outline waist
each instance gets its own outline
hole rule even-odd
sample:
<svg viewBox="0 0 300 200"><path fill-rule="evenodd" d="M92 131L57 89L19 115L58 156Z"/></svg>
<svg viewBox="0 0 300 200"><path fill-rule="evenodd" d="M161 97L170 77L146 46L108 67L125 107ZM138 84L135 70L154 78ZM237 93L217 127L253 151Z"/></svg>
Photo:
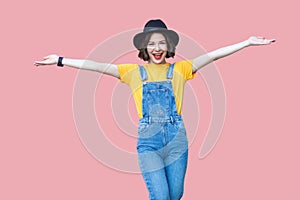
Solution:
<svg viewBox="0 0 300 200"><path fill-rule="evenodd" d="M182 119L181 115L174 115L172 116L159 117L155 116L146 116L140 119L139 120L140 123L149 123L147 124L154 123L172 123L176 121L182 121Z"/></svg>

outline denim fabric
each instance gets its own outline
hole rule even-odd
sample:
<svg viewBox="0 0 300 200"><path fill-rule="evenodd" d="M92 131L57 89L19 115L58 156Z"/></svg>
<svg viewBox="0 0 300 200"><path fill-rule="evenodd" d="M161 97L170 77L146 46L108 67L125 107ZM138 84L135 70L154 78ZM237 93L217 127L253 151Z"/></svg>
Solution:
<svg viewBox="0 0 300 200"><path fill-rule="evenodd" d="M149 199L154 200L177 200L182 197L184 188L184 180L187 166L188 152L188 143L186 135L186 130L181 115L178 115L175 100L172 84L171 80L156 82L146 82L147 78L147 72L143 66L139 66L141 78L143 82L143 97L142 102L143 118L139 119L138 138L137 147L139 163L140 168L149 193ZM169 68L166 77L172 80L174 64L172 64Z"/></svg>

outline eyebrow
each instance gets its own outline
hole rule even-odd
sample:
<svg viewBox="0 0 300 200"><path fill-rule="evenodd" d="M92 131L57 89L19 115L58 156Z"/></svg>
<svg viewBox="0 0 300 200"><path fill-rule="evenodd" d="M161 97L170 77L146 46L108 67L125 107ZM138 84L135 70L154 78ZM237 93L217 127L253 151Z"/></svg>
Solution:
<svg viewBox="0 0 300 200"><path fill-rule="evenodd" d="M166 40L159 40L161 41L157 41L160 42L166 42ZM150 39L148 43L153 42L154 42L156 41L152 41Z"/></svg>

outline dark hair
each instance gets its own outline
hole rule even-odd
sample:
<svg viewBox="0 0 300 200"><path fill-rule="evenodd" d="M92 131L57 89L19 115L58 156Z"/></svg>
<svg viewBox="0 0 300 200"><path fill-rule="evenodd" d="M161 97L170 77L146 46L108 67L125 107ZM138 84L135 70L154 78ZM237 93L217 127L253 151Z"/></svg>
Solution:
<svg viewBox="0 0 300 200"><path fill-rule="evenodd" d="M147 51L147 45L149 41L151 36L154 33L150 33L146 35L141 45L142 47L143 48L139 49L138 57L144 60L145 61L149 61L150 58ZM175 55L175 51L176 47L174 43L172 41L167 35L162 32L158 32L160 33L166 38L167 46L168 52L167 50L166 58L174 57Z"/></svg>

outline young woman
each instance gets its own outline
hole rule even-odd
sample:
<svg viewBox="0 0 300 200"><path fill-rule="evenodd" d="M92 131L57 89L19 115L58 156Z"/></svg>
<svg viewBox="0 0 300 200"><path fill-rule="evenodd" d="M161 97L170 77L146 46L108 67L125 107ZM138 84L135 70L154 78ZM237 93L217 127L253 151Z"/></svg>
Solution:
<svg viewBox="0 0 300 200"><path fill-rule="evenodd" d="M149 20L144 27L143 32L136 34L133 40L134 45L139 51L138 57L148 62L142 66L135 64L121 64L117 65L104 63L100 63L89 60L83 60L64 58L54 55L45 56L43 61L36 61L34 65L49 65L56 64L60 66L66 65L71 67L95 71L109 75L117 78L131 87L135 101L139 117L138 137L137 148L140 168L149 193L149 199L166 200L177 200L182 197L184 188L184 180L186 171L188 154L188 143L186 135L186 130L181 115L182 100L185 81L194 78L197 71L206 65L216 60L229 55L242 49L249 46L270 44L276 40L270 40L260 37L251 37L245 41L216 50L197 57L192 60L184 60L171 64L166 62L166 58L175 57L175 49L179 40L178 34L174 31L168 29L162 20Z"/></svg>

